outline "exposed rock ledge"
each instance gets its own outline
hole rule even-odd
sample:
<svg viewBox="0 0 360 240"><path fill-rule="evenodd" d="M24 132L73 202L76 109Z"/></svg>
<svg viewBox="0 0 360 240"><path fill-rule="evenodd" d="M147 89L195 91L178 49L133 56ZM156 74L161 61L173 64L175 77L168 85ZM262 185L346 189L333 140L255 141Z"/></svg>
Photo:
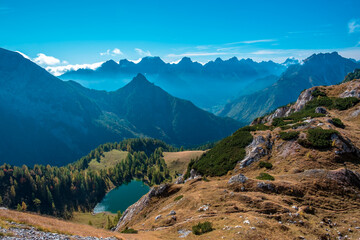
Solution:
<svg viewBox="0 0 360 240"><path fill-rule="evenodd" d="M261 136L256 136L251 143L251 144L246 147L246 151L247 155L246 156L240 163L240 168L243 168L253 163L254 162L258 161L264 156L269 154L272 148L273 142L271 138L271 134L270 134L265 137Z"/></svg>
<svg viewBox="0 0 360 240"><path fill-rule="evenodd" d="M292 114L293 113L298 112L304 108L307 102L311 101L314 97L313 98L312 93L317 88L310 88L312 89L307 89L302 92L295 103L295 104L277 108L273 113L264 117L263 119L259 120L259 118L254 120L251 125L268 122L270 123L272 122L274 118L286 117Z"/></svg>
<svg viewBox="0 0 360 240"><path fill-rule="evenodd" d="M115 229L117 231L121 230L124 227L131 221L131 219L144 209L150 202L150 198L160 196L169 188L169 184L162 184L162 185L154 187L151 188L150 191L139 200L135 203L126 209L119 221Z"/></svg>

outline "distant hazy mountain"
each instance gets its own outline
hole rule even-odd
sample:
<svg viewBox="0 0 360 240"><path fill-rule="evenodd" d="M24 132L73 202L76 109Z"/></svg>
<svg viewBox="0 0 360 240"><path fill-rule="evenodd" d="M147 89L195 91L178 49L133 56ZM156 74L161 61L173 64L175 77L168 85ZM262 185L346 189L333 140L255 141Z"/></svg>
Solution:
<svg viewBox="0 0 360 240"><path fill-rule="evenodd" d="M34 63L17 53L0 48L0 148L1 162L16 164L50 163L54 165L61 165L75 160L100 144L106 142L120 141L125 138L143 136L158 138L173 144L186 146L199 144L220 139L226 136L239 127L239 123L231 119L217 117L196 107L190 102L173 97L158 87L147 81L143 75L139 75L123 88L113 92L90 90L72 81L65 82L55 77ZM101 69L110 69L119 64L109 62Z"/></svg>
<svg viewBox="0 0 360 240"><path fill-rule="evenodd" d="M271 61L257 63L250 59L243 59L239 60L235 57L224 61L219 58L204 65L197 62L193 62L190 58L186 57L176 64L171 64L163 62L159 57L146 57L136 64L125 59L117 63L112 60L105 62L102 66L95 70L86 70L82 69L65 73L60 78L64 80L74 80L86 87L101 90L115 90L123 86L130 81L132 77L138 73L144 74L150 81L155 83L171 94L175 96L190 100L201 107L207 109L211 109L219 105L224 104L232 97L262 89L274 83L274 78L268 76L280 76L282 72L287 68L284 65L275 63ZM267 80L257 82L258 79Z"/></svg>
<svg viewBox="0 0 360 240"><path fill-rule="evenodd" d="M298 60L294 58L288 58L281 64L287 67L289 67L291 65L298 64L300 63L299 60Z"/></svg>
<svg viewBox="0 0 360 240"><path fill-rule="evenodd" d="M334 52L335 53L315 54L306 59L302 65L298 64L292 64L282 75L279 80L270 87L246 96L242 96L227 104L219 114L221 116L226 116L249 123L255 118L263 115L271 111L280 106L285 105L296 100L297 96L305 89L313 86L326 85L331 85L339 83L343 80L347 73L352 72L355 68L359 68L360 64L348 59L341 57L338 53Z"/></svg>

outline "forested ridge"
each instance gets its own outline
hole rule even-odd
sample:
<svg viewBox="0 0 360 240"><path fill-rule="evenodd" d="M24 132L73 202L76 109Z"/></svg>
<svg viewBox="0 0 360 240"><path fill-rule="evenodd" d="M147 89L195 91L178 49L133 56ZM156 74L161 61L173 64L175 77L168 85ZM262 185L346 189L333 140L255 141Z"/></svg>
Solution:
<svg viewBox="0 0 360 240"><path fill-rule="evenodd" d="M118 143L108 143L101 145L86 156L74 163L62 167L58 167L47 165L35 165L31 168L25 165L21 167L13 166L6 164L0 166L0 205L21 210L26 210L35 211L40 213L58 216L66 218L70 218L73 211L90 211L105 195L107 191L124 183L130 182L134 178L140 179L151 185L160 183L166 180L172 180L162 156L162 151L175 151L176 149L159 140L149 139L129 139ZM95 159L99 161L104 152L110 151L114 149L130 152L125 160L118 163L113 167L96 171L88 169L88 165L91 160Z"/></svg>

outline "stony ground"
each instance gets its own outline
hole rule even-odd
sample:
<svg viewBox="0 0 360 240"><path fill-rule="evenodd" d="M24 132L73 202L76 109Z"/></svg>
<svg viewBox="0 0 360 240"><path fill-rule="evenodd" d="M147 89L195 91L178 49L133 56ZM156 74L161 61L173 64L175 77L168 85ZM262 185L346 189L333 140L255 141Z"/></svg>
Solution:
<svg viewBox="0 0 360 240"><path fill-rule="evenodd" d="M83 237L74 235L74 236L63 234L48 232L40 230L37 228L26 225L25 224L21 224L9 221L4 221L4 222L7 226L7 228L0 227L0 238L3 239L31 239L38 240L47 239L52 240L50 239L68 240L72 239L74 240L78 239L79 240L97 240L101 238L93 237ZM117 240L117 238L111 237L107 238L102 238L100 239L113 240Z"/></svg>

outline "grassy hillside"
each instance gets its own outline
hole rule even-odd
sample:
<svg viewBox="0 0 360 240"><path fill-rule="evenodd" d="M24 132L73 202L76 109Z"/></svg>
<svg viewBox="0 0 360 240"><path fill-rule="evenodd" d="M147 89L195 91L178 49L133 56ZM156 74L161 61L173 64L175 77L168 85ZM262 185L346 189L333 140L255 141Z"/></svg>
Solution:
<svg viewBox="0 0 360 240"><path fill-rule="evenodd" d="M255 125L241 129L229 137L221 141L201 158L189 165L206 176L187 181L183 184L173 184L161 195L150 199L148 205L131 218L123 221L121 225L137 229L141 232L156 231L167 239L177 239L185 232L189 233L186 239L283 239L287 240L302 239L360 239L360 205L359 201L360 181L360 102L345 98L350 96L360 98L360 80L354 80L343 84L326 87L318 87L322 93L316 92L314 87L307 92L315 92L315 101L308 102L309 106L293 115L282 118L283 124L270 118L262 125ZM200 223L211 222L213 230L198 237L192 229ZM247 149L245 160L252 158L253 161L241 168L235 161L244 159L244 149L252 138L256 140ZM327 113L314 115L315 107L323 105ZM169 214L170 210L175 212L176 220ZM233 162L231 170L223 170L230 167Z"/></svg>
<svg viewBox="0 0 360 240"><path fill-rule="evenodd" d="M179 152L163 152L164 159L170 172L171 176L175 176L175 173L184 174L191 159L195 159L200 157L201 155L205 153L205 151L183 151Z"/></svg>
<svg viewBox="0 0 360 240"><path fill-rule="evenodd" d="M88 169L93 171L97 171L111 168L122 161L125 160L129 153L130 152L124 151L120 151L116 149L114 149L108 152L104 152L99 161L96 159L92 159L89 163Z"/></svg>

